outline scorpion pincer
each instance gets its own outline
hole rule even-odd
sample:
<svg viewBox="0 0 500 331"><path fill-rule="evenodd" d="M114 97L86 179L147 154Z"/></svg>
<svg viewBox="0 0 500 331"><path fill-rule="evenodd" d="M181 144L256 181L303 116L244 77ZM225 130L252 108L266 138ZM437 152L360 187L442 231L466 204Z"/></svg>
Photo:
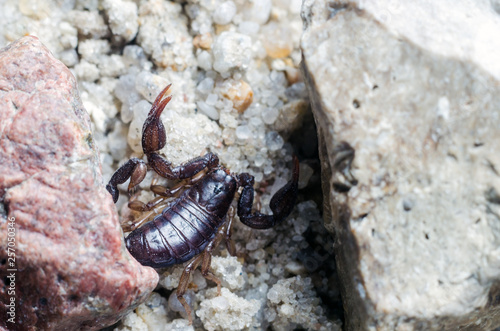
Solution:
<svg viewBox="0 0 500 331"><path fill-rule="evenodd" d="M128 205L133 210L146 212L164 208L161 213L150 213L141 222L153 218L150 222L132 231L125 239L127 249L142 265L161 268L190 261L186 266L180 279L176 294L186 311L192 324L191 309L183 296L189 283L190 274L200 265L203 277L216 282L219 296L221 291L221 281L210 271L211 253L224 238L230 254L235 255L234 245L230 239L232 222L234 214L231 204L238 190L242 188L237 207L237 213L241 222L252 228L259 229L268 229L283 221L292 211L297 197L299 170L299 162L296 156L293 157L293 170L292 179L274 194L270 202L271 216L257 212L251 213L254 199L254 177L247 173L237 174L231 173L219 163L218 157L211 152L191 160L177 167L172 167L171 163L156 153L166 145L165 129L159 117L172 97L163 98L172 84L169 84L158 96L154 102L142 129L142 147L148 162L133 157L115 172L106 187L116 204L119 194L117 186L130 179L128 190L131 195L139 183L144 179L149 168L162 177L173 180L188 180L190 187L182 190L183 185L171 189L158 185L151 185L151 190L159 196L146 204L132 198ZM174 202L170 203L171 197L178 197Z"/></svg>

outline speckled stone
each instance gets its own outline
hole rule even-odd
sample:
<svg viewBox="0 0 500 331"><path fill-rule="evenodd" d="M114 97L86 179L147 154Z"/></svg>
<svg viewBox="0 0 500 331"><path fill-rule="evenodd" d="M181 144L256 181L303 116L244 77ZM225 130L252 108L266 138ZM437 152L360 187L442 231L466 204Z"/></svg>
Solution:
<svg viewBox="0 0 500 331"><path fill-rule="evenodd" d="M500 277L500 175L500 64L498 57L500 48L500 19L490 2L475 3L464 1L415 1L410 3L377 1L343 1L305 0L302 14L306 28L302 40L303 62L318 128L324 180L326 226L336 234L336 257L342 283L347 330L492 330L500 325L499 289ZM342 141L354 147L356 155L351 169L359 184L351 186L342 163L337 162Z"/></svg>
<svg viewBox="0 0 500 331"><path fill-rule="evenodd" d="M142 266L130 256L122 243L122 235L113 201L103 186L98 154L90 128L90 120L81 103L74 78L68 69L51 54L36 37L28 36L0 50L0 163L2 167L0 174L0 303L0 328L27 330L96 330L114 323L146 299L157 283L158 275L153 269ZM15 269L16 324L6 321L6 304L10 299L5 281L10 269ZM7 220L15 219L15 265L9 265L7 257Z"/></svg>

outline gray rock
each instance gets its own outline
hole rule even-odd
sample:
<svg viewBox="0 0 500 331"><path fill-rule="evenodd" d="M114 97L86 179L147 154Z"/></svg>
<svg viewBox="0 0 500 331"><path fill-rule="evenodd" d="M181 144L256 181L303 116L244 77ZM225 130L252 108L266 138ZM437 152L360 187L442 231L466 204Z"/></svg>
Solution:
<svg viewBox="0 0 500 331"><path fill-rule="evenodd" d="M104 189L98 153L91 131L90 120L81 103L74 78L68 69L49 52L36 37L27 36L0 50L0 317L0 329L21 330L95 330L111 325L144 301L157 284L158 276L153 269L141 266L124 247L117 213L109 193ZM6 315L11 311L10 302L15 304L14 315Z"/></svg>
<svg viewBox="0 0 500 331"><path fill-rule="evenodd" d="M326 200L324 213L326 225L337 237L336 253L346 310L347 330L491 330L500 325L499 291L500 277L500 198L500 60L500 19L489 2L478 4L466 1L414 2L409 3L377 1L335 1L305 0L302 14L306 28L302 40L303 62L319 133ZM351 168L358 185L347 171L348 162L341 162L346 143L353 147L356 155Z"/></svg>

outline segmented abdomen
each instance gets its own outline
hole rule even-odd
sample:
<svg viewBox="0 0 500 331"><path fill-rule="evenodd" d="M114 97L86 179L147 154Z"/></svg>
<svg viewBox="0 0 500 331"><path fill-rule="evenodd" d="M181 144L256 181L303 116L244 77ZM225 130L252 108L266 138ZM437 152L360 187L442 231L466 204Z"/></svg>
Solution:
<svg viewBox="0 0 500 331"><path fill-rule="evenodd" d="M129 251L142 265L151 266L157 268L165 267L187 261L204 250L208 243L213 239L219 228L222 224L223 220L199 207L188 198L181 198L174 204L165 210L152 221L133 231L126 239L126 244Z"/></svg>

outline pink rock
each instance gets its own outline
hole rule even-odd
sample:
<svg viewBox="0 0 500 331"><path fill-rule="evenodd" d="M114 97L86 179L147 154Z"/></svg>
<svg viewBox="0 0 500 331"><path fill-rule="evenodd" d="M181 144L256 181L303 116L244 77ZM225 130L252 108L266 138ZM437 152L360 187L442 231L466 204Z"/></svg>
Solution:
<svg viewBox="0 0 500 331"><path fill-rule="evenodd" d="M70 71L49 52L36 37L27 36L0 50L0 313L0 328L27 330L93 330L111 325L144 300L157 285L158 275L153 269L142 266L132 258L122 243L122 236L115 207L108 192L104 189L97 150L93 142L89 117L81 104L75 80ZM15 324L11 323L8 304L13 297L15 301ZM8 258L9 238L14 238L15 261ZM8 226L15 223L15 236L9 237ZM15 283L15 296L8 292ZM7 277L13 273L15 277L13 282Z"/></svg>

